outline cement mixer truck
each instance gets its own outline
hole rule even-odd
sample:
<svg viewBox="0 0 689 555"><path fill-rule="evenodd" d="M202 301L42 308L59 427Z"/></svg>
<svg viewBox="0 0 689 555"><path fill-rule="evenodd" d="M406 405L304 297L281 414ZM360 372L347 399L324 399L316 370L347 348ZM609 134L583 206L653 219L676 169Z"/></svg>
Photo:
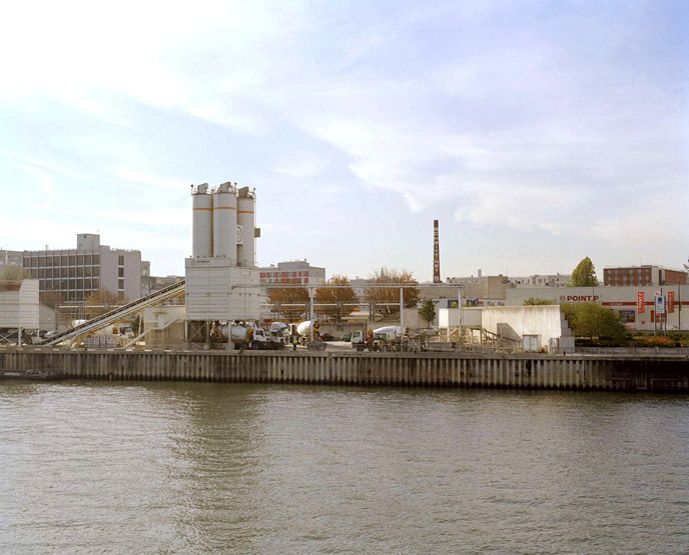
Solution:
<svg viewBox="0 0 689 555"><path fill-rule="evenodd" d="M215 321L210 329L210 341L216 343L233 343L237 349L241 349L245 348L258 350L269 349L280 349L284 346L285 342L280 340L272 334L262 328L250 324L238 323L222 323Z"/></svg>
<svg viewBox="0 0 689 555"><path fill-rule="evenodd" d="M295 325L293 323L293 330L300 338L300 343L304 344L312 339L315 341L320 341L320 325L317 320L313 321L307 320ZM313 336L311 335L313 330Z"/></svg>

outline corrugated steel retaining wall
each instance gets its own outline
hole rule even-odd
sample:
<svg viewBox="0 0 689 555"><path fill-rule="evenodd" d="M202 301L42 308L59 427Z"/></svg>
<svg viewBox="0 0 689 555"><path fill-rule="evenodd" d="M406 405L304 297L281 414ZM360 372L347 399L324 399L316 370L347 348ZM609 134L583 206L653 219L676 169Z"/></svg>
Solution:
<svg viewBox="0 0 689 555"><path fill-rule="evenodd" d="M317 353L305 352L145 351L141 352L110 350L90 351L24 350L0 351L0 370L49 370L63 372L67 378L87 379L297 383L304 384L341 384L352 385L454 387L497 387L547 389L689 391L689 358L685 356L667 356L627 357L623 356L487 355L449 353Z"/></svg>

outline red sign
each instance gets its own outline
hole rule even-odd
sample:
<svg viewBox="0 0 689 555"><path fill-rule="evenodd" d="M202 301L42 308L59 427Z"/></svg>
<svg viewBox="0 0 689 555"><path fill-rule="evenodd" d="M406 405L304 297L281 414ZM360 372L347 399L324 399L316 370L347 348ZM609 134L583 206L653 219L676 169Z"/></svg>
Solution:
<svg viewBox="0 0 689 555"><path fill-rule="evenodd" d="M642 314L640 313L645 313L645 293L642 291L638 291L637 294L637 313Z"/></svg>
<svg viewBox="0 0 689 555"><path fill-rule="evenodd" d="M668 313L672 313L674 312L675 304L675 295L674 291L668 291L667 296L667 311Z"/></svg>

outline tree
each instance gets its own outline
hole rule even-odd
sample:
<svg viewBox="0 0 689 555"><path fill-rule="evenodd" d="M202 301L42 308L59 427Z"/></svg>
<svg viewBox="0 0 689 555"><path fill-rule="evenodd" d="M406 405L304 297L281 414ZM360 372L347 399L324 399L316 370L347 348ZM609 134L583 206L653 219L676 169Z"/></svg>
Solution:
<svg viewBox="0 0 689 555"><path fill-rule="evenodd" d="M327 281L327 285L339 286L336 288L329 288L325 287L317 289L315 295L315 301L319 312L334 320L339 325L343 316L351 312L358 302L358 298L351 286L350 280L345 276L336 275Z"/></svg>
<svg viewBox="0 0 689 555"><path fill-rule="evenodd" d="M377 285L391 284L391 288L383 287L369 287L366 291L366 301L372 305L372 310L379 313L383 318L388 317L395 313L399 312L400 298L400 284L416 286L418 283L413 277L412 273L404 270L389 269L383 266L379 271L375 272L370 278L370 283ZM418 288L414 287L408 287L403 290L403 303L405 307L412 307L416 306L419 296Z"/></svg>
<svg viewBox="0 0 689 555"><path fill-rule="evenodd" d="M418 311L420 317L426 321L429 327L431 323L435 318L436 314L435 306L432 300L425 300L422 304Z"/></svg>
<svg viewBox="0 0 689 555"><path fill-rule="evenodd" d="M548 305L553 305L558 304L554 301L553 301L536 297L530 297L525 299L522 306L527 306Z"/></svg>
<svg viewBox="0 0 689 555"><path fill-rule="evenodd" d="M562 309L568 322L574 336L577 337L600 338L611 339L616 341L620 341L624 338L625 332L624 327L612 310L601 306L595 303L582 303L580 304L566 304L562 305Z"/></svg>
<svg viewBox="0 0 689 555"><path fill-rule="evenodd" d="M0 271L0 280L13 281L20 281L24 279L31 279L31 273L27 270L22 267L18 266L4 266Z"/></svg>
<svg viewBox="0 0 689 555"><path fill-rule="evenodd" d="M589 257L586 257L581 260L572 273L570 282L572 287L583 287L598 286L598 279L597 279L594 265Z"/></svg>
<svg viewBox="0 0 689 555"><path fill-rule="evenodd" d="M111 310L128 302L125 297L121 297L107 289L101 289L91 293L84 301L84 316L88 319L94 318Z"/></svg>
<svg viewBox="0 0 689 555"><path fill-rule="evenodd" d="M288 320L297 320L303 316L307 311L309 296L307 289L302 287L271 287L268 292L273 311L278 313ZM294 284L298 284L298 280L291 280Z"/></svg>

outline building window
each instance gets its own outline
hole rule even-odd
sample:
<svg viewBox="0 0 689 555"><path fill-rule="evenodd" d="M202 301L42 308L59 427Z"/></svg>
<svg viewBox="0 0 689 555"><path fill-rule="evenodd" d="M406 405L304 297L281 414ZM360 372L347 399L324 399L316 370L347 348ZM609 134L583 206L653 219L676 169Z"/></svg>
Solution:
<svg viewBox="0 0 689 555"><path fill-rule="evenodd" d="M119 255L118 258L118 264L119 266L123 266L124 264L124 257L123 255Z"/></svg>
<svg viewBox="0 0 689 555"><path fill-rule="evenodd" d="M123 267L119 267L118 270L118 276L119 278L123 278L124 276L124 269Z"/></svg>
<svg viewBox="0 0 689 555"><path fill-rule="evenodd" d="M124 288L124 279L118 279L118 290L123 290Z"/></svg>

